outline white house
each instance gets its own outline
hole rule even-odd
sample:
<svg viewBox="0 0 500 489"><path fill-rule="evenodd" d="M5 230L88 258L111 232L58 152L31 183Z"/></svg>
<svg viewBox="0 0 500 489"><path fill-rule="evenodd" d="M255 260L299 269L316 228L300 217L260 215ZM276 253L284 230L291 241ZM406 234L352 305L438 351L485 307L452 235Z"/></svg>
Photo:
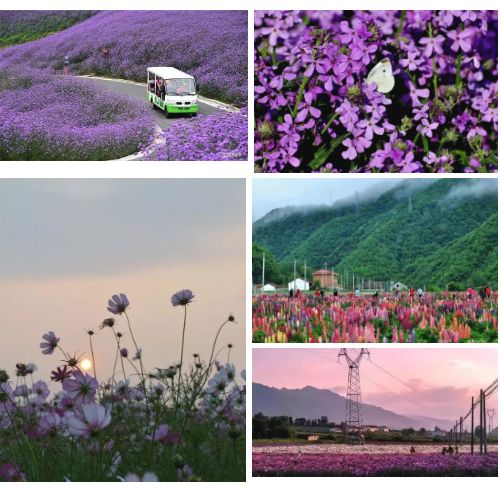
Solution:
<svg viewBox="0 0 500 489"><path fill-rule="evenodd" d="M293 290L309 291L309 282L303 280L303 279L298 278L288 283L288 290L290 290L295 289ZM294 287L294 283L295 281L295 285Z"/></svg>
<svg viewBox="0 0 500 489"><path fill-rule="evenodd" d="M264 286L260 288L260 291L263 292L274 292L276 291L276 287L274 285L270 284L265 284Z"/></svg>
<svg viewBox="0 0 500 489"><path fill-rule="evenodd" d="M391 284L391 290L405 291L408 289L407 285L404 284L400 282L396 282Z"/></svg>

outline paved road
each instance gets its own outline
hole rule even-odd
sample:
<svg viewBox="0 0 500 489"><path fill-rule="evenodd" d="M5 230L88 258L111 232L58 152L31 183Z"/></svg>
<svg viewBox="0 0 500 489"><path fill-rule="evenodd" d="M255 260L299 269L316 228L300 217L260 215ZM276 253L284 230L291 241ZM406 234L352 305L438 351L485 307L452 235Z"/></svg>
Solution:
<svg viewBox="0 0 500 489"><path fill-rule="evenodd" d="M168 119L165 116L164 112L157 110L153 110L147 99L146 84L142 86L134 84L124 83L119 81L103 80L94 78L95 83L99 83L109 89L138 100L142 102L149 107L158 125L163 129L167 128L170 124L175 123L175 120L181 118L185 118L188 116L174 116ZM206 104L202 102L199 102L199 108L198 113L207 115L217 111L217 108Z"/></svg>

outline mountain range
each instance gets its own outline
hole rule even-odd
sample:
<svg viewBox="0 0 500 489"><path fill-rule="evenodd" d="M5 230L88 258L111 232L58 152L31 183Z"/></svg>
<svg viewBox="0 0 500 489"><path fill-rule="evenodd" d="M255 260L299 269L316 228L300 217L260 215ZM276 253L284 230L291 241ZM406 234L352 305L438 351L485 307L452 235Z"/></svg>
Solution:
<svg viewBox="0 0 500 489"><path fill-rule="evenodd" d="M261 281L262 253L266 253L266 282L282 283L293 278L293 260L297 260L301 275L304 260L310 273L315 269L324 268L324 264L341 274L345 272L376 280L402 282L410 286L442 289L446 288L460 290L470 285L476 287L487 284L497 288L498 212L496 179L455 179L409 180L382 191L370 192L327 206L287 207L272 210L253 224L253 268L254 284Z"/></svg>
<svg viewBox="0 0 500 489"><path fill-rule="evenodd" d="M258 383L252 383L252 414L262 413L268 416L290 416L294 418L304 417L310 419L316 419L326 415L330 421L337 423L345 421L346 398L328 389L319 389L311 386L307 386L300 389L274 388ZM417 430L421 428L432 429L436 426L446 430L452 427L454 421L418 415L401 415L378 406L362 403L362 409L363 423L367 425L387 426L393 429L413 428Z"/></svg>

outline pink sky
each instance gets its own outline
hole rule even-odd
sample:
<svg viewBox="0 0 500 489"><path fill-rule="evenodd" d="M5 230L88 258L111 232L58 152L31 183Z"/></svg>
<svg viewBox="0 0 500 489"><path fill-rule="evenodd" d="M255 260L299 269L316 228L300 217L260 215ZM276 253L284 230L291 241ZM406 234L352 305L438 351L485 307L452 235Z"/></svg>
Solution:
<svg viewBox="0 0 500 489"><path fill-rule="evenodd" d="M376 405L401 414L427 416L453 419L467 412L472 395L476 396L481 388L487 387L497 376L498 366L496 348L375 348L369 349L371 362L363 359L360 370L363 402ZM253 382L260 383L273 387L300 388L308 385L320 388L331 389L342 395L346 394L347 368L337 362L338 348L317 349L305 348L290 348L282 349L260 348L253 350ZM496 394L488 400L488 406L497 409L498 400ZM374 364L385 369L405 384L400 382L378 368Z"/></svg>
<svg viewBox="0 0 500 489"><path fill-rule="evenodd" d="M39 368L34 378L47 380L49 372L61 363L62 355L58 350L51 356L42 355L39 345L42 335L52 330L61 338L60 346L69 353L91 355L86 329L95 328L94 345L98 379L107 379L112 373L116 344L110 330L98 330L99 323L112 315L106 308L108 299L115 293L126 293L130 301L129 314L137 341L142 349L146 369L164 368L180 360L183 309L170 304L171 295L181 289L191 288L196 297L189 307L186 335L185 359L191 364L195 352L207 361L218 326L232 313L238 324L228 324L219 338L219 347L232 343L231 360L240 372L245 365L245 180L190 179L124 180L41 180L0 180L0 330L0 369L6 369L12 376L16 362L34 362ZM134 351L124 317L116 316L116 329L124 334L123 343L133 355ZM228 356L225 350L219 358L224 362Z"/></svg>

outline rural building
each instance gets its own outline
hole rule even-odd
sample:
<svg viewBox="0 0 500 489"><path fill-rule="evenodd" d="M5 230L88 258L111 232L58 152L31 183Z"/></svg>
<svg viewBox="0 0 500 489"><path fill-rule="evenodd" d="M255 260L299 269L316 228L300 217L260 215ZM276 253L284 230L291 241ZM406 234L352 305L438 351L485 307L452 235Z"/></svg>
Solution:
<svg viewBox="0 0 500 489"><path fill-rule="evenodd" d="M312 276L313 278L313 282L318 282L322 288L336 288L339 286L338 281L338 274L334 272L324 269L322 269L317 271L313 272Z"/></svg>
<svg viewBox="0 0 500 489"><path fill-rule="evenodd" d="M298 278L288 283L288 290L295 290L308 291L310 290L309 286L309 282L303 280L303 279ZM295 281L295 286L294 284Z"/></svg>
<svg viewBox="0 0 500 489"><path fill-rule="evenodd" d="M405 291L408 289L407 285L404 284L400 282L395 282L397 283L392 283L391 288L391 290Z"/></svg>
<svg viewBox="0 0 500 489"><path fill-rule="evenodd" d="M374 433L379 432L388 432L390 431L389 427L385 426L370 425L366 425L364 426L363 427L363 431L368 432Z"/></svg>
<svg viewBox="0 0 500 489"><path fill-rule="evenodd" d="M262 287L260 287L260 291L263 292L274 292L276 291L276 287L274 285L270 284L266 284Z"/></svg>
<svg viewBox="0 0 500 489"><path fill-rule="evenodd" d="M308 441L318 441L319 439L319 435L309 435L307 438Z"/></svg>

